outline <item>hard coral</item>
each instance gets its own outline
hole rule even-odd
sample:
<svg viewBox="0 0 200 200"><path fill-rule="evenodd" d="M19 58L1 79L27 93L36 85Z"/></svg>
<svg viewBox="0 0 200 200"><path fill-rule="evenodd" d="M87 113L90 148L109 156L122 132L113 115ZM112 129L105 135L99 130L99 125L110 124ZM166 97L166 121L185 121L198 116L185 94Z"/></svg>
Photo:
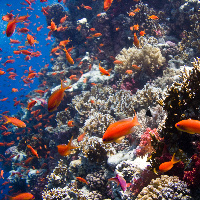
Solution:
<svg viewBox="0 0 200 200"><path fill-rule="evenodd" d="M200 113L199 108L200 90L199 86L200 82L200 59L198 58L192 63L193 67L192 71L188 74L186 69L182 76L182 83L174 83L172 87L168 91L168 93L166 97L163 102L163 108L167 111L168 115L163 128L160 134L164 138L168 145L169 149L173 148L174 153L178 148L182 148L185 152L193 152L189 141L193 140L192 139L191 135L187 134L183 134L174 127L176 123L181 120L190 118L195 119L199 119ZM186 142L187 140L187 146Z"/></svg>
<svg viewBox="0 0 200 200"><path fill-rule="evenodd" d="M184 23L190 25L190 28L184 28L184 30L181 35L182 35L182 39L179 45L179 47L182 53L182 57L183 57L185 61L190 60L191 58L191 56L198 55L200 51L200 43L199 39L200 35L200 12L199 5L200 5L198 1L190 1L181 6L181 9L178 9L183 12L184 12L184 19L186 19L187 17L188 23ZM192 50L193 54L190 53Z"/></svg>
<svg viewBox="0 0 200 200"><path fill-rule="evenodd" d="M89 184L88 184L91 190L99 191L101 192L105 192L105 190L107 182L107 176L108 172L109 171L101 169L103 170L100 170L93 173L89 174L86 176L86 180L87 180Z"/></svg>
<svg viewBox="0 0 200 200"><path fill-rule="evenodd" d="M152 144L151 146L152 136L154 136L157 140L161 140L161 137L160 139L159 134L156 129L151 130L151 128L147 128L143 135L141 137L140 141L139 148L136 149L136 152L137 156L141 156L142 157L147 154L150 155L152 152L154 150Z"/></svg>
<svg viewBox="0 0 200 200"><path fill-rule="evenodd" d="M58 161L58 164L50 175L47 175L48 183L48 189L56 187L62 187L66 185L66 182L69 176L68 173L68 166L65 164L64 164L63 160L59 160L61 161Z"/></svg>
<svg viewBox="0 0 200 200"><path fill-rule="evenodd" d="M123 118L128 117L132 117L134 114L133 103L135 102L133 97L130 91L120 90L116 90L109 86L97 85L99 86L92 87L91 91L84 92L80 95L75 96L72 100L72 103L75 108L81 116L88 117L92 110L94 110L102 113L103 114L110 114L113 116L117 116ZM95 103L91 103L91 99L93 99Z"/></svg>
<svg viewBox="0 0 200 200"><path fill-rule="evenodd" d="M102 137L102 133L104 133L105 132L107 128L110 124L115 122L114 118L109 114L103 114L99 112L92 112L89 117L85 122L83 128L82 127L83 132L85 132L92 136L93 135Z"/></svg>
<svg viewBox="0 0 200 200"><path fill-rule="evenodd" d="M89 161L92 163L98 164L97 163L101 164L105 164L107 158L115 153L116 153L114 147L113 149L112 144L103 144L102 139L92 136L94 137L90 137L86 139L88 140L84 140L78 143L80 148L75 151L81 151L83 155L83 156L87 158L87 161ZM76 145L76 142L73 143Z"/></svg>
<svg viewBox="0 0 200 200"><path fill-rule="evenodd" d="M116 57L116 59L122 61L123 64L117 65L115 66L115 70L123 74L127 70L131 70L135 69L131 66L133 65L136 65L141 67L141 71L146 74L150 77L154 77L155 75L160 69L163 65L165 61L165 58L163 57L161 52L159 48L149 44L147 44L141 49L139 49L135 47L132 47L127 49L123 48L120 53Z"/></svg>
<svg viewBox="0 0 200 200"><path fill-rule="evenodd" d="M178 177L174 176L161 175L161 178L159 178L153 179L147 187L144 187L137 197L136 200L150 200L148 199L157 200L161 199L164 200L172 199L187 200L192 199L192 197L188 195L190 195L190 191L187 187L187 185L185 182L181 181L180 181Z"/></svg>

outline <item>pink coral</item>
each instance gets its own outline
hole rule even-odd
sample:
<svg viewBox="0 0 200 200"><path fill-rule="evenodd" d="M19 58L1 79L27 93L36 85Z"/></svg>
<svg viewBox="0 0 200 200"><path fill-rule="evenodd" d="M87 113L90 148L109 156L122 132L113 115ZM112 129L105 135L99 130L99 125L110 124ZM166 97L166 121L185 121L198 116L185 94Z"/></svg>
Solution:
<svg viewBox="0 0 200 200"><path fill-rule="evenodd" d="M147 128L143 135L141 136L140 143L137 149L136 150L136 155L139 156L143 157L144 156L147 154L151 154L154 149L153 148L151 145L151 139L152 141L151 135L155 136L157 140L161 140L163 138L160 138L159 133L158 133L156 128L152 130L150 129L152 128Z"/></svg>
<svg viewBox="0 0 200 200"><path fill-rule="evenodd" d="M138 179L134 179L133 182L133 183L130 188L130 189L133 193L134 195L138 195L141 191L142 189L148 185L149 185L150 181L153 179L157 178L158 176L153 172L148 169L148 166L147 169L144 169L141 174L139 178Z"/></svg>
<svg viewBox="0 0 200 200"><path fill-rule="evenodd" d="M121 89L124 90L130 90L132 94L135 94L138 88L136 87L136 83L134 79L132 77L131 79L127 78L126 78L121 85Z"/></svg>
<svg viewBox="0 0 200 200"><path fill-rule="evenodd" d="M193 170L188 171L184 171L184 175L183 179L188 185L189 186L193 187L197 187L199 186L200 176L200 158L199 154L195 154L191 157L192 169Z"/></svg>

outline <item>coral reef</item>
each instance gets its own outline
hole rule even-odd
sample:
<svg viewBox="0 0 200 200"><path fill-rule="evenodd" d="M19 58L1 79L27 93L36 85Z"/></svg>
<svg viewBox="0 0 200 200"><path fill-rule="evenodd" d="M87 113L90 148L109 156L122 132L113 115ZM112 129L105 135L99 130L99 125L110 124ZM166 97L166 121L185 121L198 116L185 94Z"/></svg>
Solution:
<svg viewBox="0 0 200 200"><path fill-rule="evenodd" d="M50 188L61 187L65 186L67 181L69 177L68 166L63 163L63 160L59 160L61 161L58 161L58 164L50 175L47 175L48 183L47 187L50 189Z"/></svg>
<svg viewBox="0 0 200 200"><path fill-rule="evenodd" d="M132 47L127 49L123 48L120 53L116 57L116 59L122 62L122 64L116 65L115 68L116 71L123 74L127 70L132 70L134 69L134 65L141 67L140 72L140 73L144 73L148 76L152 78L153 76L154 78L157 73L158 75L159 70L161 70L165 62L165 58L163 57L161 52L159 48L151 45L149 44L145 44L142 49L137 49L136 47Z"/></svg>
<svg viewBox="0 0 200 200"><path fill-rule="evenodd" d="M171 141L168 146L170 150L173 146L173 148L177 149L177 147L181 148L187 152L191 152L191 147L189 147L188 143L192 138L187 134L181 134L181 132L176 129L174 125L179 121L185 119L191 118L194 119L198 119L197 116L199 116L199 109L198 103L197 103L200 97L199 96L199 86L198 88L199 82L198 84L200 73L200 62L198 57L192 64L193 64L193 69L188 74L186 70L185 71L182 76L182 83L177 83L175 82L172 87L168 90L168 93L166 97L163 102L164 106L163 105L164 110L166 110L168 114L165 124L160 134L162 138L163 137L164 137L166 142L170 140ZM187 142L187 149L184 148L184 138ZM180 144L180 138L182 142Z"/></svg>
<svg viewBox="0 0 200 200"><path fill-rule="evenodd" d="M198 56L198 54L200 51L200 43L198 37L199 39L200 33L200 11L199 7L200 5L198 1L193 1L195 2L189 1L191 2L186 2L186 3L182 5L180 11L181 11L185 14L184 18L187 18L190 28L188 29L184 29L181 35L182 37L182 39L180 43L179 44L180 51L182 52L181 55L185 62L190 61L194 58L192 57Z"/></svg>
<svg viewBox="0 0 200 200"><path fill-rule="evenodd" d="M133 105L134 99L130 91L121 90L117 91L111 87L109 86L104 87L103 85L98 85L96 86L91 88L91 91L83 91L81 95L77 95L72 99L72 103L75 108L81 116L88 117L92 110L94 110L102 113L103 114L111 114L120 118L128 117L133 116L134 112L134 107ZM91 103L91 100L94 100L94 103Z"/></svg>
<svg viewBox="0 0 200 200"><path fill-rule="evenodd" d="M156 178L155 180L153 179L148 186L143 188L142 190L138 195L136 199L136 200L145 199L156 199L154 200L160 199L164 200L171 199L179 199L181 200L192 199L191 195L190 197L190 191L187 187L187 184L179 179L178 177L174 176L161 175L161 178Z"/></svg>
<svg viewBox="0 0 200 200"><path fill-rule="evenodd" d="M137 156L141 156L142 157L147 154L150 155L151 155L151 154L154 150L152 146L151 145L152 137L154 136L157 140L161 140L162 138L159 137L159 134L156 129L151 130L151 128L147 128L143 135L141 136L140 143L137 149L136 148L136 152Z"/></svg>
<svg viewBox="0 0 200 200"><path fill-rule="evenodd" d="M101 169L101 170L94 172L90 174L87 174L86 179L87 180L89 184L88 184L91 190L94 191L99 191L103 194L105 191L106 186L107 184L108 174L108 170L104 169Z"/></svg>

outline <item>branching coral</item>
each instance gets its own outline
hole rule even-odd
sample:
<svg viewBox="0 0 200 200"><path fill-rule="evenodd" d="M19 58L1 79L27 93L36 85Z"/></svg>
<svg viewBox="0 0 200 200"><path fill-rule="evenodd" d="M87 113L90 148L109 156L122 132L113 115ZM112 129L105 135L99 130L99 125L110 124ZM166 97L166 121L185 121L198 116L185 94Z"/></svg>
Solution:
<svg viewBox="0 0 200 200"><path fill-rule="evenodd" d="M188 143L191 139L190 135L186 134L181 134L181 132L176 129L175 126L176 123L181 120L190 118L195 119L199 119L198 116L200 116L199 107L200 91L199 93L200 75L200 59L198 58L192 63L194 67L191 72L187 73L187 71L184 72L182 76L182 83L180 84L175 82L172 87L168 90L168 93L166 97L163 102L164 104L164 110L168 111L168 116L165 123L164 127L161 133L161 137L165 136L164 137L166 141L168 141L169 148L174 147L176 146L176 150L178 146L185 149L188 152L190 149ZM184 148L184 137L187 142L187 149Z"/></svg>
<svg viewBox="0 0 200 200"><path fill-rule="evenodd" d="M103 85L97 85L99 86L92 87L91 91L84 92L80 95L75 96L72 100L73 105L80 115L87 117L91 112L93 110L100 112L103 114L111 114L115 116L124 117L132 117L134 114L134 108L133 104L135 99L134 98L130 91L121 90L117 91L111 87L109 86L104 87ZM91 100L94 100L94 103L91 102Z"/></svg>
<svg viewBox="0 0 200 200"><path fill-rule="evenodd" d="M65 185L68 178L69 177L68 172L68 166L63 163L63 160L59 160L61 161L58 161L58 166L56 167L55 168L51 174L47 176L48 182L48 188L59 187L57 186L62 187Z"/></svg>
<svg viewBox="0 0 200 200"><path fill-rule="evenodd" d="M192 6L191 1L190 3L186 3L182 8L181 10L186 10L190 9L190 12L187 12L186 16L190 19L188 20L191 27L191 31L186 31L187 29L184 30L182 34L182 40L179 45L180 50L182 53L182 57L185 58L185 61L190 60L190 56L192 55L189 55L190 50L187 48L191 48L196 51L194 53L197 55L200 51L200 43L199 39L200 35L200 15L199 2L197 3L194 2ZM185 9L184 7L190 7ZM188 58L189 56L189 60Z"/></svg>
<svg viewBox="0 0 200 200"><path fill-rule="evenodd" d="M193 198L190 195L189 197L190 191L187 187L187 185L185 182L181 181L180 181L178 177L174 176L161 175L161 178L156 178L155 180L153 179L148 186L142 189L142 190L137 197L136 200L157 200L161 199L164 200L173 199L188 200Z"/></svg>
<svg viewBox="0 0 200 200"><path fill-rule="evenodd" d="M199 120L200 113L199 108L200 91L199 87L200 83L200 60L198 57L193 63L193 69L189 73L185 70L182 75L182 83L175 82L169 90L168 88L168 93L163 101L160 101L160 104L162 104L165 111L167 111L167 117L164 124L159 127L158 131L161 137L164 137L164 141L154 141L153 145L155 150L149 158L151 165L152 169L158 169L158 167L162 162L160 159L163 154L164 146L166 146L168 151L172 156L176 151L176 156L178 156L180 160L188 166L188 155L194 155L194 146L192 145L196 140L196 136L183 132L179 131L175 128L175 124L180 121L186 119L190 118ZM181 178L184 171L183 166L179 168L179 172L177 175L177 177L179 173ZM193 159L190 165L195 165ZM185 174L187 177L187 172ZM189 176L192 175L188 173Z"/></svg>
<svg viewBox="0 0 200 200"><path fill-rule="evenodd" d="M83 156L87 158L87 160L93 163L105 164L105 162L109 156L110 156L116 153L115 149L112 146L112 144L103 144L102 139L92 136L94 137L87 137L87 139L80 142L79 143L79 149L76 149L77 152L82 152ZM76 141L75 140L74 145L76 145Z"/></svg>
<svg viewBox="0 0 200 200"><path fill-rule="evenodd" d="M70 200L72 199L77 200L82 199L80 200L85 200L87 199L87 195L86 193L80 190L76 189L76 184L74 183L75 184L70 184L70 185L63 188L57 187L59 188L54 188L50 190L47 190L47 189L43 191L42 196L43 200Z"/></svg>

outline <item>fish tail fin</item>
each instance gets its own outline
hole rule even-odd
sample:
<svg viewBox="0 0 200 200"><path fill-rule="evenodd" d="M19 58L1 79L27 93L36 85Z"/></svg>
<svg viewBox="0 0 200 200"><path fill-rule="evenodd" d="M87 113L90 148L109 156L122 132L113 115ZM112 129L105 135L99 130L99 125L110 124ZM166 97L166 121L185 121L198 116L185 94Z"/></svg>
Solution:
<svg viewBox="0 0 200 200"><path fill-rule="evenodd" d="M177 160L175 157L175 152L172 157L171 163L172 162L174 164L180 161L181 160Z"/></svg>
<svg viewBox="0 0 200 200"><path fill-rule="evenodd" d="M62 79L61 81L61 89L64 91L67 89L71 88L71 85L65 86L64 82L63 81Z"/></svg>
<svg viewBox="0 0 200 200"><path fill-rule="evenodd" d="M141 126L141 125L138 121L138 119L135 111L135 116L132 121L134 124L134 126L138 126L136 125Z"/></svg>
<svg viewBox="0 0 200 200"><path fill-rule="evenodd" d="M69 144L69 149L75 149L80 147L76 147L75 144L74 146L72 142L73 138L73 135L70 140L68 146Z"/></svg>
<svg viewBox="0 0 200 200"><path fill-rule="evenodd" d="M6 124L10 122L8 117L4 115L1 115L4 121L5 121L4 124Z"/></svg>

